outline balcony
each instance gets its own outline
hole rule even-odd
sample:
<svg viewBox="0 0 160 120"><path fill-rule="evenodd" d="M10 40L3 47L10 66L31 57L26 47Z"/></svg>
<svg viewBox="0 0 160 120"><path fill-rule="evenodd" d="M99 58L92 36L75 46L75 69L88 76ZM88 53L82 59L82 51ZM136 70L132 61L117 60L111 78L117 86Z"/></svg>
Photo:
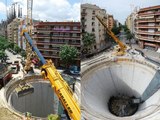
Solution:
<svg viewBox="0 0 160 120"><path fill-rule="evenodd" d="M50 54L46 54L42 53L42 55L46 58L61 58L58 56Z"/></svg>
<svg viewBox="0 0 160 120"><path fill-rule="evenodd" d="M56 52L60 50L57 48L49 48L39 47L37 48L41 51L52 51Z"/></svg>
<svg viewBox="0 0 160 120"><path fill-rule="evenodd" d="M145 13L147 12L143 13L139 13L138 16L149 16L156 15L160 15L160 11L157 11L157 12Z"/></svg>
<svg viewBox="0 0 160 120"><path fill-rule="evenodd" d="M48 30L43 29L45 30L38 30L34 29L32 32L42 33L46 33L50 34L51 32L56 33L80 33L80 29L74 30L53 30L55 29L51 30L52 29Z"/></svg>
<svg viewBox="0 0 160 120"><path fill-rule="evenodd" d="M144 40L145 41L156 42L160 43L160 38L153 38L147 37L137 36L137 39Z"/></svg>
<svg viewBox="0 0 160 120"><path fill-rule="evenodd" d="M144 20L140 19L136 21L138 22L136 23L151 23L155 22L155 19L142 19Z"/></svg>
<svg viewBox="0 0 160 120"><path fill-rule="evenodd" d="M38 39L42 38L43 40L45 38L50 39L54 39L52 40L56 39L60 39L73 40L80 40L80 36L75 36L77 37L73 36L75 37L71 36L73 37L65 36L58 36L60 35L50 37L49 35L43 36L45 35L35 35L34 34L33 39Z"/></svg>
<svg viewBox="0 0 160 120"><path fill-rule="evenodd" d="M156 28L160 28L160 25L149 26L147 25L137 25L136 28L148 28L146 29L150 28L154 28L152 29Z"/></svg>
<svg viewBox="0 0 160 120"><path fill-rule="evenodd" d="M156 35L160 36L160 32L151 32L138 30L138 31L135 32L138 34L151 35Z"/></svg>
<svg viewBox="0 0 160 120"><path fill-rule="evenodd" d="M67 44L69 43L63 42L52 42L54 41L50 42L38 42L37 40L36 45L55 45L60 44L58 45ZM70 41L69 45L73 46L77 46L78 47L82 45L79 43L71 43ZM44 47L43 49L45 49ZM52 49L51 47L50 49ZM69 42L69 41L68 40L68 42Z"/></svg>
<svg viewBox="0 0 160 120"><path fill-rule="evenodd" d="M85 12L81 12L81 16L86 16L88 14Z"/></svg>

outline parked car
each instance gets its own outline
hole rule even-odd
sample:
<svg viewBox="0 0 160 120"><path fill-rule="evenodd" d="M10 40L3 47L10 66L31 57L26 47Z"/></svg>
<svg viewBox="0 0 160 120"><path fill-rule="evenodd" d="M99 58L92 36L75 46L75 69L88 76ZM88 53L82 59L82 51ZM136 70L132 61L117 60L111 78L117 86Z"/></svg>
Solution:
<svg viewBox="0 0 160 120"><path fill-rule="evenodd" d="M17 65L13 65L11 66L12 74L17 74L18 72L18 70Z"/></svg>
<svg viewBox="0 0 160 120"><path fill-rule="evenodd" d="M12 64L17 66L17 69L19 72L20 68L19 61L14 61L14 64Z"/></svg>
<svg viewBox="0 0 160 120"><path fill-rule="evenodd" d="M8 64L12 64L12 61L10 60L6 60L7 65Z"/></svg>

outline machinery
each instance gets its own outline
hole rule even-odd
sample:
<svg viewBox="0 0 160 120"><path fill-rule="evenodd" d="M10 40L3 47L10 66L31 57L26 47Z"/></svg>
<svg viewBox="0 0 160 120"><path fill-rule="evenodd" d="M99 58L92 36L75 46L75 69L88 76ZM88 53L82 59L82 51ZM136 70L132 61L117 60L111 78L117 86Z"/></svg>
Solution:
<svg viewBox="0 0 160 120"><path fill-rule="evenodd" d="M76 100L77 99L74 99L73 93L69 86L68 85L63 79L59 73L56 69L54 65L51 60L48 60L46 61L38 49L34 46L33 41L30 36L32 35L32 30L31 32L32 26L32 12L33 0L27 0L27 29L23 29L21 35L23 35L25 37L27 45L27 51L26 49L27 55L27 60L25 65L24 70L28 72L32 69L31 64L32 64L31 57L35 54L32 54L32 50L37 55L40 60L40 61L42 64L42 68L41 73L44 77L45 79L49 79L52 87L57 95L57 96L61 102L64 107L65 111L67 111L67 112L69 116L72 120L80 120L80 108ZM25 95L34 91L34 88L29 84L21 84L17 89L18 96Z"/></svg>
<svg viewBox="0 0 160 120"><path fill-rule="evenodd" d="M27 30L30 36L32 36L32 14L33 0L27 0L27 15L26 24ZM29 71L32 69L31 65L32 63L31 58L33 54L33 53L28 43L29 42L26 42L26 46L27 60L25 65L24 70L28 72Z"/></svg>
<svg viewBox="0 0 160 120"><path fill-rule="evenodd" d="M116 54L117 56L121 56L125 55L126 52L125 52L127 48L126 45L125 45L116 37L112 31L107 28L107 25L100 16L96 16L96 17L99 21L105 28L108 35L110 35L113 39L119 46L120 47L116 48Z"/></svg>
<svg viewBox="0 0 160 120"><path fill-rule="evenodd" d="M34 92L34 89L32 85L24 82L24 83L19 84L19 86L15 89L17 93L17 96L20 97Z"/></svg>
<svg viewBox="0 0 160 120"><path fill-rule="evenodd" d="M74 98L73 93L69 86L68 85L63 79L55 67L51 60L48 60L46 61L38 49L34 46L33 41L27 32L27 30L23 30L22 33L25 38L28 42L32 49L37 55L39 57L40 61L42 64L41 74L43 75L45 79L49 79L52 87L54 90L58 97L71 119L76 120L80 120L80 108L77 102ZM31 86L30 88L32 88Z"/></svg>

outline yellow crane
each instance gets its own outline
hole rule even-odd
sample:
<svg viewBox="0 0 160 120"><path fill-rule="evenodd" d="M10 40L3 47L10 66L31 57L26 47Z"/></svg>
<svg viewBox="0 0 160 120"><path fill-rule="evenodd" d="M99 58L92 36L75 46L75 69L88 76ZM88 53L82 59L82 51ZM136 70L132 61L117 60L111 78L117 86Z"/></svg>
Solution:
<svg viewBox="0 0 160 120"><path fill-rule="evenodd" d="M27 30L30 36L32 36L32 14L33 0L27 0L27 15L26 24ZM33 54L33 53L27 41L26 44L26 52L27 56L26 63L24 69L24 70L28 72L29 71L32 69L31 64L32 64L31 59L31 58Z"/></svg>
<svg viewBox="0 0 160 120"><path fill-rule="evenodd" d="M116 54L117 56L121 56L125 55L126 51L127 48L125 44L120 41L114 34L112 31L108 29L107 25L100 16L96 15L96 17L99 21L105 28L108 35L110 35L113 39L119 46L120 47L116 49Z"/></svg>
<svg viewBox="0 0 160 120"><path fill-rule="evenodd" d="M46 61L36 46L34 46L33 41L27 32L28 31L24 29L22 32L23 35L28 42L32 49L36 54L39 58L42 64L41 74L43 75L45 79L49 79L50 82L53 89L57 95L62 104L70 117L73 120L80 120L80 115L81 115L80 111L80 107L79 107L78 103L74 97L72 90L70 88L67 83L63 79L57 70L52 62L52 60L48 60Z"/></svg>
<svg viewBox="0 0 160 120"><path fill-rule="evenodd" d="M27 48L31 47L33 49L27 49L27 62L25 68L26 72L27 71L31 70L31 55L33 54L30 54L32 50L34 51L39 58L42 64L41 74L43 75L45 79L49 79L49 80L54 91L57 95L64 108L65 109L72 120L80 120L80 115L81 115L80 111L80 107L76 99L75 99L72 91L68 85L63 79L55 67L51 60L48 60L46 61L40 52L37 48L38 47L34 46L32 38L30 37L32 32L31 33L32 21L32 10L33 0L27 0L27 29L23 29L21 35L23 35L25 38L27 42ZM33 92L32 86L30 86L27 91L32 92Z"/></svg>

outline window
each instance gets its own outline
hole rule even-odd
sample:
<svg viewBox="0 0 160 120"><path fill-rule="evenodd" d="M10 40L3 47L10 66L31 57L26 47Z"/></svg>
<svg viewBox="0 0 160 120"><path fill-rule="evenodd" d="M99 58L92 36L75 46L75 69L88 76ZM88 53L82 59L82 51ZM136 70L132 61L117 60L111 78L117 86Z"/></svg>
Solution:
<svg viewBox="0 0 160 120"><path fill-rule="evenodd" d="M81 20L85 20L85 17L82 17Z"/></svg>
<svg viewBox="0 0 160 120"><path fill-rule="evenodd" d="M96 29L92 28L92 32L95 32L95 30Z"/></svg>
<svg viewBox="0 0 160 120"><path fill-rule="evenodd" d="M82 33L85 33L85 29L82 29Z"/></svg>
<svg viewBox="0 0 160 120"><path fill-rule="evenodd" d="M66 30L70 30L70 26L66 26Z"/></svg>
<svg viewBox="0 0 160 120"><path fill-rule="evenodd" d="M75 26L74 25L73 30L78 30L78 28L79 27Z"/></svg>
<svg viewBox="0 0 160 120"><path fill-rule="evenodd" d="M92 14L95 14L95 10L94 11L93 9Z"/></svg>
<svg viewBox="0 0 160 120"><path fill-rule="evenodd" d="M78 40L76 40L76 43L80 43L80 41Z"/></svg>
<svg viewBox="0 0 160 120"><path fill-rule="evenodd" d="M95 26L95 22L92 22L92 26Z"/></svg>
<svg viewBox="0 0 160 120"><path fill-rule="evenodd" d="M74 33L73 32L72 37L77 37L77 35L78 34Z"/></svg>

